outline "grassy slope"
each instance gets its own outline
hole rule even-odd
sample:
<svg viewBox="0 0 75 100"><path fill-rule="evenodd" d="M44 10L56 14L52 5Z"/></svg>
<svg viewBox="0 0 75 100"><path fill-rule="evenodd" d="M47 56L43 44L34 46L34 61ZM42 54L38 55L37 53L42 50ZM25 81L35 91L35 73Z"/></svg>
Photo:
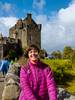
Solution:
<svg viewBox="0 0 75 100"><path fill-rule="evenodd" d="M70 92L70 93L75 95L75 63L70 62L72 61L66 60L57 60L59 59L55 60L46 59L42 60L47 64L51 66L51 67L54 71L58 71L58 69L63 69L61 68L65 69L63 70L65 74L64 77L66 76L68 77L64 78L66 79L66 84L63 84L64 87L66 87L67 91ZM63 82L64 80L64 79L62 80ZM58 85L60 84L58 83L57 83Z"/></svg>

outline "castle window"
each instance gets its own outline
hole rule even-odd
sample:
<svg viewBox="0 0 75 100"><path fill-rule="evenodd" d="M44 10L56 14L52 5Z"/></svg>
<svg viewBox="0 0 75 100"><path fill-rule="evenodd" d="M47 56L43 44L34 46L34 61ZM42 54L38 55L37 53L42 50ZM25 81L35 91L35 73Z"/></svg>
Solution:
<svg viewBox="0 0 75 100"><path fill-rule="evenodd" d="M30 37L29 40L31 44L33 40L32 34L30 34Z"/></svg>
<svg viewBox="0 0 75 100"><path fill-rule="evenodd" d="M28 26L27 24L27 28L31 30L32 29L32 25L30 23Z"/></svg>
<svg viewBox="0 0 75 100"><path fill-rule="evenodd" d="M13 38L16 38L16 34L13 34Z"/></svg>

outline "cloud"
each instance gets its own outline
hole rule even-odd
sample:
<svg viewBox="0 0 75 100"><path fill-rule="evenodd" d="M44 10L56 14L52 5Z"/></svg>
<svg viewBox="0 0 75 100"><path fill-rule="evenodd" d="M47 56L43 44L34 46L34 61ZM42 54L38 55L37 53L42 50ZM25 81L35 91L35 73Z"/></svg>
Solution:
<svg viewBox="0 0 75 100"><path fill-rule="evenodd" d="M14 25L18 19L15 17L0 17L0 31L3 35L4 36L9 36L9 28L13 26L14 26Z"/></svg>
<svg viewBox="0 0 75 100"><path fill-rule="evenodd" d="M15 16L17 12L17 8L15 4L13 4L5 2L4 3L0 1L0 16L2 17L3 16L7 17L8 16Z"/></svg>
<svg viewBox="0 0 75 100"><path fill-rule="evenodd" d="M45 5L45 0L33 0L33 8L36 8L40 10L41 11L42 11Z"/></svg>
<svg viewBox="0 0 75 100"><path fill-rule="evenodd" d="M60 19L62 21L66 23L71 23L75 22L75 12L74 14L75 10L75 3L73 4L71 4L68 8L64 9L63 8L59 11L58 16Z"/></svg>
<svg viewBox="0 0 75 100"><path fill-rule="evenodd" d="M74 2L72 3L68 6L68 7L64 9L65 8L60 9L58 13L57 13L55 17L53 15L53 18L49 16L44 15L40 15L36 16L36 19L37 23L42 23L42 30L41 34L42 32L41 38L42 36L42 48L44 48L48 51L51 52L49 51L56 50L63 50L64 46L68 45L74 47L75 47L75 2Z"/></svg>
<svg viewBox="0 0 75 100"><path fill-rule="evenodd" d="M12 4L6 2L4 3L0 2L0 10L3 11L8 12L12 10Z"/></svg>
<svg viewBox="0 0 75 100"><path fill-rule="evenodd" d="M1 5L2 9L6 11L7 12L9 12L11 10L12 6L12 5L8 3L5 3Z"/></svg>
<svg viewBox="0 0 75 100"><path fill-rule="evenodd" d="M65 8L61 8L56 14L57 15L52 16L50 15L48 16L44 14L38 14L37 16L36 11L34 15L35 15L35 19L36 23L40 23L42 24L41 37L42 48L46 49L49 53L50 52L54 50L63 50L64 46L68 45L74 47L75 49L75 0L73 0L69 5L68 7L64 9ZM0 30L5 36L9 35L7 34L8 32L10 27L12 27L16 22L17 18L15 17L0 17ZM43 9L44 5L45 5L45 1L41 0L36 0L35 2L34 0L34 5L36 5L35 7L42 9ZM43 3L38 3L41 2Z"/></svg>

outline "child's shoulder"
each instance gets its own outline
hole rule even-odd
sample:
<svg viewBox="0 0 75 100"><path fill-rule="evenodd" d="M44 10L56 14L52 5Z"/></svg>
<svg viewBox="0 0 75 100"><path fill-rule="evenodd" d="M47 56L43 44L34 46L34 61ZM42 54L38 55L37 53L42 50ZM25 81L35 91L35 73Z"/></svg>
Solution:
<svg viewBox="0 0 75 100"><path fill-rule="evenodd" d="M45 70L45 68L49 68L49 65L41 61L41 65Z"/></svg>

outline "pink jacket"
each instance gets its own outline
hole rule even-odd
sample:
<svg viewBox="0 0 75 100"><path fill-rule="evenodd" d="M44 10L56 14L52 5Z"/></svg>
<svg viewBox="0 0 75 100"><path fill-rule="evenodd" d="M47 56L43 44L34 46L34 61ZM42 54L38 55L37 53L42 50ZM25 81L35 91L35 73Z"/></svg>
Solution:
<svg viewBox="0 0 75 100"><path fill-rule="evenodd" d="M20 95L19 100L57 100L57 93L56 86L53 75L51 68L47 65L39 61L37 64L33 64L29 62L28 64L21 67L20 76L20 83L21 91Z"/></svg>

